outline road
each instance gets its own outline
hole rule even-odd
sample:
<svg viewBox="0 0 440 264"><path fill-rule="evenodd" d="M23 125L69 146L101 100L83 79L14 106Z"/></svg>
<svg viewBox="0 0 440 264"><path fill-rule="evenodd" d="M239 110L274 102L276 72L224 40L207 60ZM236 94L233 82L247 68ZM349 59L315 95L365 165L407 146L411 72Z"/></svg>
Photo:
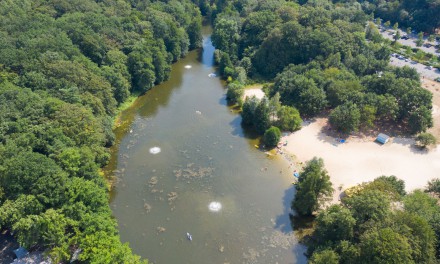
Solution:
<svg viewBox="0 0 440 264"><path fill-rule="evenodd" d="M411 38L407 39L399 39L398 42L403 45L408 46L412 48L416 48L420 49L425 52L433 54L438 56L440 54L437 49L433 46L429 47L429 48L424 46L418 47L417 48L416 42L418 37L414 34L407 35ZM380 32L383 37L387 39L394 40L393 36L393 32L394 34L396 30L390 29L383 31L382 29ZM434 45L438 45L440 41L428 42L426 36L424 39L424 43L429 43ZM406 33L399 29L401 36L406 35Z"/></svg>
<svg viewBox="0 0 440 264"><path fill-rule="evenodd" d="M391 57L390 62L391 65L395 66L402 67L406 65L416 69L417 71L421 76L422 77L433 80L436 78L440 77L440 70L436 68L430 69L425 65L412 61L405 61L404 59L400 59L393 57Z"/></svg>

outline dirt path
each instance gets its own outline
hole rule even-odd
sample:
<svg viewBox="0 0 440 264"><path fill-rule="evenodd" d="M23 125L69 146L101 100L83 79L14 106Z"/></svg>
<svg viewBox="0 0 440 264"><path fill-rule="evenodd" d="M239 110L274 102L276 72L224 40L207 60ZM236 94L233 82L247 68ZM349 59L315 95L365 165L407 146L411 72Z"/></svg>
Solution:
<svg viewBox="0 0 440 264"><path fill-rule="evenodd" d="M434 125L430 130L429 128L428 132L434 135L440 143L440 83L424 78L426 79L422 79L422 87L430 91L433 95L433 104L432 113L434 121Z"/></svg>

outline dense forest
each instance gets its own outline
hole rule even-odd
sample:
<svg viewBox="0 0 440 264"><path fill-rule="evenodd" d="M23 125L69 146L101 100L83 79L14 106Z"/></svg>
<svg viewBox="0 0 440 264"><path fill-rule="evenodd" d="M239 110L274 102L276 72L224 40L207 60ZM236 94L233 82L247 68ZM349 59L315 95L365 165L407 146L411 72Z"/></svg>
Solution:
<svg viewBox="0 0 440 264"><path fill-rule="evenodd" d="M220 73L228 82L227 97L231 103L241 105L243 125L249 125L263 136L264 143L269 146L276 145L281 130L298 130L301 125L301 117L313 117L319 114L328 113L330 123L336 130L346 133L387 123L396 124L404 133L417 134L432 126L432 94L421 87L420 77L416 70L408 67L398 68L389 66L390 48L382 40L376 27L371 26L372 10L365 12L367 3L360 4L354 1L328 1L322 0L289 2L285 1L218 1L215 10L207 10L214 15L214 33L212 39L217 49L216 58ZM439 221L440 211L438 204L439 180L430 181L427 192L417 190L409 194L405 193L405 183L394 176L382 176L371 182L346 190L346 195L339 204L325 208L334 191L322 159L312 159L301 172L292 208L301 216L317 215L312 233L303 241L309 246L308 253L311 263L438 263L440 248L437 241L440 235ZM263 88L267 97L259 100L254 97L242 101L243 86L254 81L269 83ZM432 21L424 21L432 28L438 26ZM419 18L409 23L420 23L423 18ZM380 1L385 5L391 1Z"/></svg>
<svg viewBox="0 0 440 264"><path fill-rule="evenodd" d="M326 205L326 201L332 198L333 190L329 175L325 169L323 160L315 158L307 163L300 175L296 195L291 206L302 216L309 216L319 210L312 233L302 239L308 246L308 254L310 258L310 263L317 264L360 263L437 263L440 256L440 248L438 242L440 234L440 207L437 202L440 194L440 179L435 179L429 182L426 191L416 190L409 194L405 193L405 183L401 180L394 176L381 176L370 182L361 184L350 188L344 191L340 204Z"/></svg>
<svg viewBox="0 0 440 264"><path fill-rule="evenodd" d="M282 108L289 107L290 118L297 110L302 117L313 117L325 111L329 111L330 123L337 130L347 133L364 128L369 128L382 123L393 123L401 127L401 131L411 134L417 134L432 126L432 94L421 87L420 78L416 71L408 67L398 68L389 66L390 48L372 35L366 26L370 16L364 13L360 5L349 3L334 4L330 1L322 0L309 1L303 4L281 1L233 1L226 3L220 1L221 11L215 14L213 40L217 49L216 58L221 74L229 81L231 90L227 95L231 100L243 104L243 122L252 125L262 134L273 125L279 126L276 121L284 118ZM243 103L239 101L243 86L249 79L271 83L265 90L270 99L263 102L256 102L254 98ZM259 105L264 109L257 111ZM276 95L279 99L273 100Z"/></svg>
<svg viewBox="0 0 440 264"><path fill-rule="evenodd" d="M438 26L438 17L424 13L428 4L430 12L439 9L438 1L426 1L362 2L315 0L311 1L257 0L162 0L2 0L0 4L0 193L0 228L11 232L21 245L29 249L45 250L55 262L68 262L75 251L79 251L78 261L82 263L145 263L133 254L128 245L121 243L108 203L107 183L99 172L109 159L108 147L114 143L113 120L119 106L131 96L142 94L169 77L170 65L192 49L200 47L202 15L211 17L214 27L213 40L220 72L229 82L228 97L243 105L243 120L264 135L267 142L277 142L279 131L300 129L301 117L312 117L326 110L330 110L330 121L336 129L347 132L389 121L401 124L403 129L411 133L423 132L432 125L431 108L432 95L420 86L419 75L413 69L388 67L390 49L364 32L366 23L373 13L429 32ZM269 97L259 101L254 98L242 103L239 98L243 87L250 79L267 81L271 84L265 88ZM392 219L387 226L368 236L372 239L398 231L389 229L401 218ZM409 257L415 261L422 260L420 245L415 243ZM396 17L403 9L409 15ZM409 223L405 232L413 232ZM330 246L321 252L335 249ZM426 218L429 223L437 218Z"/></svg>
<svg viewBox="0 0 440 264"><path fill-rule="evenodd" d="M110 159L107 147L113 144L112 122L118 107L131 95L141 94L169 77L170 64L201 44L201 25L202 17L198 8L191 1L105 0L101 1L85 0L66 1L62 0L0 0L0 157L0 228L11 232L21 245L29 249L47 250L54 263L69 261L73 252L80 250L78 260L82 263L143 263L138 256L133 255L128 245L120 242L116 222L112 217L108 202L107 183L98 170Z"/></svg>

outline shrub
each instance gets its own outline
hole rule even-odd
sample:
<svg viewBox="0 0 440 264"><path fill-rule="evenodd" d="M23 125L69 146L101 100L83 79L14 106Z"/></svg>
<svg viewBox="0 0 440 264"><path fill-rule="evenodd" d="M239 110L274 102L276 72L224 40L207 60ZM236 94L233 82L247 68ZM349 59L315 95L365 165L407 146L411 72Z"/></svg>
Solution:
<svg viewBox="0 0 440 264"><path fill-rule="evenodd" d="M263 138L265 144L269 147L273 147L277 145L281 137L281 132L278 127L271 126L270 128L265 131Z"/></svg>

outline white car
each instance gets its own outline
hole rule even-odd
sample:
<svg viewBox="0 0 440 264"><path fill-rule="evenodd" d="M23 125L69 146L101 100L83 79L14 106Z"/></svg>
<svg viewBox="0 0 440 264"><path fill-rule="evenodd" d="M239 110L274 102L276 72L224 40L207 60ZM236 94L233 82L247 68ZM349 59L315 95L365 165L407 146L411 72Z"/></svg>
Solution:
<svg viewBox="0 0 440 264"><path fill-rule="evenodd" d="M432 66L428 66L428 69L431 70L434 68Z"/></svg>

